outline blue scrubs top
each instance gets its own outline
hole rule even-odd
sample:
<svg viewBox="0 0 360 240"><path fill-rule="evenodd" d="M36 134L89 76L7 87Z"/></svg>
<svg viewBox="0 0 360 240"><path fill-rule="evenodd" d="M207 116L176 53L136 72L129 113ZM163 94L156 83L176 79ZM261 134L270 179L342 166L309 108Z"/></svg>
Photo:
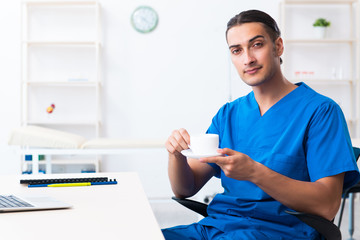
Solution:
<svg viewBox="0 0 360 240"><path fill-rule="evenodd" d="M225 104L218 112L214 118L207 132L219 134L220 141L219 148L229 148L246 154L254 160L263 164L276 172L297 180L314 182L319 179L345 172L344 189L359 181L359 171L357 167L345 119L340 107L332 100L319 94L303 83L299 83L297 88L273 105L262 117L253 92L230 103ZM275 200L254 184L248 181L241 181L226 177L221 169L216 164L211 164L215 169L224 189L223 194L217 194L208 207L209 216L200 221L201 225L213 226L223 231L229 231L241 229L253 229L263 233L271 238L280 239L315 239L319 236L314 229L303 223L295 217L283 212L288 208Z"/></svg>

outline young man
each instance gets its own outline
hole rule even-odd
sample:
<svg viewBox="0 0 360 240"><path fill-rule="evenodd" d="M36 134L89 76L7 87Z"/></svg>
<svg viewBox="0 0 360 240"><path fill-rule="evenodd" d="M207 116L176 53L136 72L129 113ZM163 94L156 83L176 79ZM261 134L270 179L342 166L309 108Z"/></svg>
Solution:
<svg viewBox="0 0 360 240"><path fill-rule="evenodd" d="M220 139L220 152L224 156L199 159L186 159L180 152L188 147L191 138L185 129L175 130L167 140L166 145L169 155L169 177L175 197L190 197L197 193L212 176L220 177L225 192L216 195L208 208L209 216L197 223L162 230L166 239L318 239L318 233L295 217L283 212L289 209L315 214L330 220L334 218L339 208L343 187L348 187L359 180L359 172L356 164L346 123L342 111L334 101L317 93L303 83L293 84L283 76L280 67L283 44L277 24L270 16L263 12L254 10L239 13L229 21L226 33L226 37L233 63L243 81L253 88L251 93L223 106L213 119L207 132L218 134Z"/></svg>

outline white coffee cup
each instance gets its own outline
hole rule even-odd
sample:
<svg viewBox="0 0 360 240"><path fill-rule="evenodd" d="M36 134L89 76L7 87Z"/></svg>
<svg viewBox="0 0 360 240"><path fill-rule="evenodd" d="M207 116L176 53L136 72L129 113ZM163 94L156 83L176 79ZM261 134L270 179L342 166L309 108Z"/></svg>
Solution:
<svg viewBox="0 0 360 240"><path fill-rule="evenodd" d="M197 155L204 155L215 154L218 148L219 144L219 136L216 134L201 134L199 135L191 135L190 138L190 146L189 146L193 153Z"/></svg>

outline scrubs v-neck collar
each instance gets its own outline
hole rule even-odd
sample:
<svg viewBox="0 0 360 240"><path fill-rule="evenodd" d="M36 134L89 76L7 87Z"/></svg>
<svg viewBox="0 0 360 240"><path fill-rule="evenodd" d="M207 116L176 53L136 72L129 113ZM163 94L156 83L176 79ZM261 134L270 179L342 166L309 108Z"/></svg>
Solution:
<svg viewBox="0 0 360 240"><path fill-rule="evenodd" d="M297 83L294 85L299 86L287 94L278 101L273 105L262 115L261 115L259 106L256 100L254 92L252 92L252 94L251 98L255 108L256 106L257 117L261 119L262 118L270 114L271 114L271 112L277 111L277 109L281 108L281 107L285 101L286 102L288 98L290 98L295 94L297 94L297 92L301 92L304 85L306 86L306 84L302 82L301 83Z"/></svg>

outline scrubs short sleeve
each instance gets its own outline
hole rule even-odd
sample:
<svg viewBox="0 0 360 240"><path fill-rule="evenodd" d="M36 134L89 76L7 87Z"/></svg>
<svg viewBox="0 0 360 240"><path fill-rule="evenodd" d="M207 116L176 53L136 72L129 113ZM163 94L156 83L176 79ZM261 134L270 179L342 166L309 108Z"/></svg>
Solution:
<svg viewBox="0 0 360 240"><path fill-rule="evenodd" d="M350 161L341 161L341 159L354 159L354 155L350 139L348 134L343 134L348 132L345 118L339 106L331 101L322 105L321 105L309 124L308 132L306 142L306 156L309 175L312 182L324 177L336 175L346 171L345 174L344 188L347 188L358 181L358 172L355 170L351 171L347 171L347 167ZM343 144L344 142L348 142L348 144Z"/></svg>

